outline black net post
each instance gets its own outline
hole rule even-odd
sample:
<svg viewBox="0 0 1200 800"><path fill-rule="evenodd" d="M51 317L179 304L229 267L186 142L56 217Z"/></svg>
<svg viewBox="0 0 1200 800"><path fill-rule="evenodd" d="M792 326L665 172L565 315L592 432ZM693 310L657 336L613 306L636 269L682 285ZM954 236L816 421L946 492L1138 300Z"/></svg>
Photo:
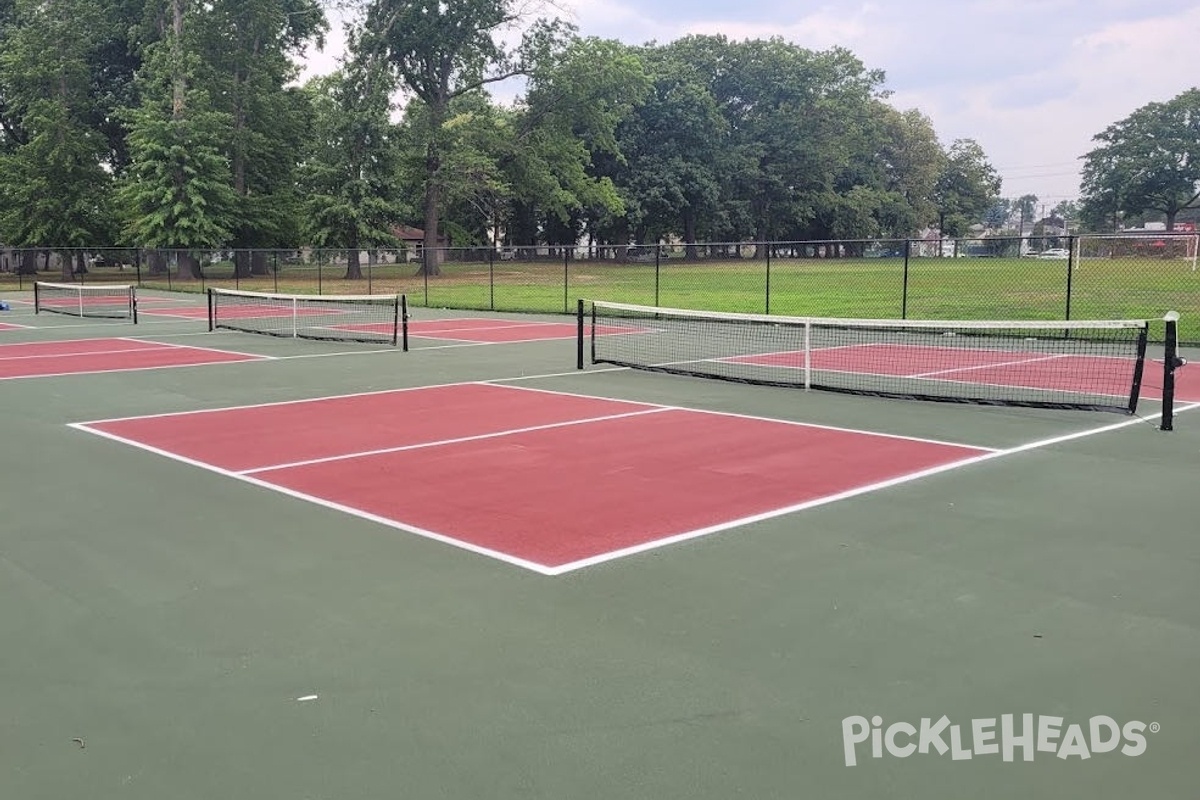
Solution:
<svg viewBox="0 0 1200 800"><path fill-rule="evenodd" d="M581 371L584 367L584 300L581 298L577 300L577 307L576 312L577 322L576 339L577 337L576 356L576 367Z"/></svg>
<svg viewBox="0 0 1200 800"><path fill-rule="evenodd" d="M34 297L34 307L35 315L40 314L41 307L38 282L35 280L33 285Z"/></svg>
<svg viewBox="0 0 1200 800"><path fill-rule="evenodd" d="M1175 370L1187 363L1178 356L1177 331L1178 313L1173 311L1167 313L1164 317L1165 328L1164 337L1164 365L1162 403L1162 414L1160 420L1160 431L1173 431L1175 381Z"/></svg>
<svg viewBox="0 0 1200 800"><path fill-rule="evenodd" d="M208 326L209 333L214 331L214 292L210 287L207 292L207 304Z"/></svg>
<svg viewBox="0 0 1200 800"><path fill-rule="evenodd" d="M396 299L396 328L400 331L401 347L404 353L408 353L408 297L401 295ZM392 335L391 343L396 345L396 337Z"/></svg>
<svg viewBox="0 0 1200 800"><path fill-rule="evenodd" d="M130 285L129 290L129 303L131 320L133 324L138 324L138 304L136 291L136 287Z"/></svg>

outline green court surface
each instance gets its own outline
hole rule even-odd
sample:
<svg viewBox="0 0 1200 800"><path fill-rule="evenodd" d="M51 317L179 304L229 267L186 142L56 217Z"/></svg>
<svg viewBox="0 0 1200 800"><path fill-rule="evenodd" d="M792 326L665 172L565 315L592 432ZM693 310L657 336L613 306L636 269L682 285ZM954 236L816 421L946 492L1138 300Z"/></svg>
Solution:
<svg viewBox="0 0 1200 800"><path fill-rule="evenodd" d="M14 310L0 314L0 362L4 345L85 340L211 349L256 359L119 371L0 378L0 798L1194 798L1200 771L1200 398L1185 397L1173 432L1160 432L1155 401L1142 401L1139 416L927 403L757 387L576 364L571 337L490 343L439 336L414 336L410 350L207 331L203 319L155 314L157 308L199 307L201 298L141 292L139 325L32 313L28 293L4 293ZM72 424L478 383L729 414L734 420L779 420L973 447L989 456L552 574L272 489L235 469L180 460ZM734 447L705 444L701 426L688 461L654 460L654 470L681 470L684 503L520 492L522 507L495 516L497 525L546 505L563 526L586 531L592 516L612 509L647 524L683 511L724 481L746 480ZM382 501L432 514L459 507L464 520L522 464L497 460L487 446L471 452L478 469L425 455L420 470L391 480L391 466L362 472ZM555 473L591 476L607 487L611 473L663 476L636 463L656 456L647 442L584 439L586 424L565 432ZM354 424L340 406L284 430L292 446ZM413 311L414 323L465 317L569 326L567 317L484 314L430 309ZM191 418L196 448L222 438L229 416L207 412ZM769 459L756 467L785 490L804 477ZM230 457L254 456L254 429L236 435ZM383 440L406 419L373 419L364 431ZM875 468L873 444L838 470ZM687 497L688 476L717 480ZM485 424L491 407L463 421Z"/></svg>

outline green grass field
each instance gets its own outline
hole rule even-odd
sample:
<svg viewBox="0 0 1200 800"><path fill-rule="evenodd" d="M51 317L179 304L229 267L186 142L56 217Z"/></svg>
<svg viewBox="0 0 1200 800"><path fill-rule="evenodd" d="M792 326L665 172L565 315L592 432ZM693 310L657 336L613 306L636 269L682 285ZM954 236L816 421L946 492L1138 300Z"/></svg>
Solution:
<svg viewBox="0 0 1200 800"><path fill-rule="evenodd" d="M1068 261L1015 258L910 259L907 266L902 258L872 259L791 259L688 262L664 258L660 264L546 260L443 264L441 276L425 279L412 263L365 266L363 280L344 280L345 265L282 265L277 273L235 280L230 262L209 266L204 282L141 274L143 287L199 292L209 285L266 291L335 294L404 293L412 306L533 312L570 313L577 298L723 311L862 318L1001 319L1159 319L1169 309L1181 312L1181 339L1200 343L1200 274L1185 261L1148 258L1088 259L1072 264L1068 301ZM86 279L132 281L137 277L129 271L96 271ZM0 287L14 282L11 275L1 278Z"/></svg>

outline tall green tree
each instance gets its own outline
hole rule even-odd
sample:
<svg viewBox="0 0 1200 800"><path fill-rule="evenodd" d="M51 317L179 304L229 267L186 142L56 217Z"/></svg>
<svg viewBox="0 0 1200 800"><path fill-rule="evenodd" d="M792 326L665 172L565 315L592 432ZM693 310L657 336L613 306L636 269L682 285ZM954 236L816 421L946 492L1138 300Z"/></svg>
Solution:
<svg viewBox="0 0 1200 800"><path fill-rule="evenodd" d="M219 246L227 242L237 223L237 199L231 185L229 162L223 148L232 122L227 114L214 110L207 91L195 84L201 63L187 18L186 0L168 0L161 39L147 47L138 82L141 104L128 112L130 164L119 192L126 222L125 235L132 244L177 251L180 277L200 277L197 250Z"/></svg>
<svg viewBox="0 0 1200 800"><path fill-rule="evenodd" d="M1111 125L1092 139L1100 145L1084 156L1081 187L1083 205L1092 220L1107 214L1141 215L1150 212L1162 214L1170 231L1180 211L1195 206L1200 199L1200 89L1192 88L1164 103L1151 103L1138 109L1124 119Z"/></svg>
<svg viewBox="0 0 1200 800"><path fill-rule="evenodd" d="M695 259L699 237L712 235L721 192L723 158L729 130L711 90L709 74L689 57L694 42L686 38L665 46L651 45L640 50L651 85L646 97L619 128L618 139L621 156L611 167L631 210L635 238L642 242L678 235L686 244L686 256Z"/></svg>
<svg viewBox="0 0 1200 800"><path fill-rule="evenodd" d="M650 87L642 63L633 49L617 42L588 37L568 39L562 50L539 60L530 74L527 92L517 110L511 144L501 164L524 215L535 220L548 244L573 245L580 239L585 213L625 214L626 208L611 176L597 169L598 156L618 161L624 158L616 131ZM532 244L532 231L526 230L521 243Z"/></svg>
<svg viewBox="0 0 1200 800"><path fill-rule="evenodd" d="M1002 179L989 162L982 147L974 139L958 139L953 142L948 150L944 169L935 187L934 198L938 214L938 223L942 235L956 237L964 235L971 224L981 221L989 208L999 196Z"/></svg>
<svg viewBox="0 0 1200 800"><path fill-rule="evenodd" d="M839 48L821 52L810 51L779 39L754 40L728 45L718 36L715 43L729 53L715 69L714 94L731 131L728 183L734 199L745 207L748 230L733 229L731 233L740 239L748 233L761 243L781 235L793 238L826 234L828 223L818 219L819 205L834 191L836 179L860 150L856 145L884 76L879 71L866 69L849 51Z"/></svg>
<svg viewBox="0 0 1200 800"><path fill-rule="evenodd" d="M238 274L266 271L265 253L248 249L293 245L298 234L299 199L295 192L298 157L309 129L308 97L288 85L299 75L295 59L311 44L321 45L328 24L316 0L215 0L198 7L195 28L201 62L197 78L208 91L215 109L228 115L229 123L224 149L229 160L233 190L237 198L237 220L230 243L235 248L234 261Z"/></svg>
<svg viewBox="0 0 1200 800"><path fill-rule="evenodd" d="M530 71L538 56L553 50L568 26L539 19L523 34L520 47L506 46L502 38L527 22L524 5L517 0L456 0L450 3L439 0L372 0L367 10L365 27L375 36L364 44L383 53L396 72L402 84L424 108L425 179L423 203L424 237L422 272L438 274L437 244L446 177L441 159L450 104L455 98Z"/></svg>
<svg viewBox="0 0 1200 800"><path fill-rule="evenodd" d="M104 239L108 216L107 201L110 176L99 164L107 146L103 137L87 123L92 106L89 61L97 46L101 21L96 4L84 0L16 0L14 26L9 32L7 46L0 54L0 69L9 116L21 128L21 137L0 159L0 235L9 245L59 247L64 278L70 279L73 267L83 267L83 252L74 250Z"/></svg>
<svg viewBox="0 0 1200 800"><path fill-rule="evenodd" d="M360 249L395 242L390 227L401 217L399 159L396 128L390 120L390 94L395 85L382 61L361 59L349 62L344 68L328 76L311 81L306 88L314 111L311 139L301 174L308 241L320 247L345 247L348 251L346 279L361 279Z"/></svg>

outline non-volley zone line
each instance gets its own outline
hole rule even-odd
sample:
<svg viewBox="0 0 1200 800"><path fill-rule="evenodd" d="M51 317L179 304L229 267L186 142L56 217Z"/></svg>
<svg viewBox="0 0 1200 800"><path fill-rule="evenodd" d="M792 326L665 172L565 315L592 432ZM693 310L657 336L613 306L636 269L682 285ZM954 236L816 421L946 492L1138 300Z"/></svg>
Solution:
<svg viewBox="0 0 1200 800"><path fill-rule="evenodd" d="M267 356L124 337L0 344L0 379L9 379L117 372L262 360Z"/></svg>
<svg viewBox="0 0 1200 800"><path fill-rule="evenodd" d="M488 383L470 383L74 424L76 428L353 515L552 575L868 492L973 462L997 451L971 445Z"/></svg>

